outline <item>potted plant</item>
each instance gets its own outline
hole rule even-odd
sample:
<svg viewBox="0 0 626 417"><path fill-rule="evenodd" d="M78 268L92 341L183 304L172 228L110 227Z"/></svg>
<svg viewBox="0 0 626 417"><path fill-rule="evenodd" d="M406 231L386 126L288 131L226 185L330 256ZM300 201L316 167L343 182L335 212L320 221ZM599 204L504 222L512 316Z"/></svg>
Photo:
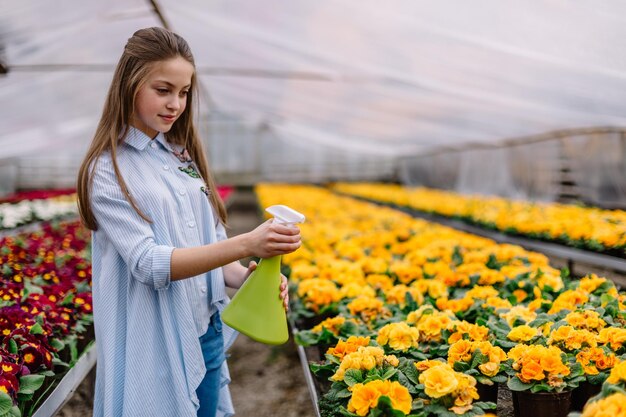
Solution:
<svg viewBox="0 0 626 417"><path fill-rule="evenodd" d="M505 365L505 370L509 376L507 385L513 394L513 403L516 417L565 417L570 409L571 393L584 378L584 372L580 363L569 360L567 355L556 346L551 346L518 344L507 353L509 359Z"/></svg>

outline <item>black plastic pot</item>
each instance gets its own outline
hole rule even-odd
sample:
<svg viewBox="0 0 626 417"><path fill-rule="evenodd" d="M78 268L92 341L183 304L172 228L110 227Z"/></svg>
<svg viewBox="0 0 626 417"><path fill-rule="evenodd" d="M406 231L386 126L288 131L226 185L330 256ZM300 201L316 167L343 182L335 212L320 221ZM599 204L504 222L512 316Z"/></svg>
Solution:
<svg viewBox="0 0 626 417"><path fill-rule="evenodd" d="M529 391L512 391L512 395L515 417L567 417L570 410L572 391L554 392L543 392L533 393Z"/></svg>
<svg viewBox="0 0 626 417"><path fill-rule="evenodd" d="M477 382L476 386L479 396L479 401L481 401L497 403L498 393L498 384L494 383L493 385L489 385L478 383Z"/></svg>
<svg viewBox="0 0 626 417"><path fill-rule="evenodd" d="M596 395L601 391L602 385L595 385L591 384L587 381L583 381L578 387L573 390L572 394L572 398L571 407L572 411L582 411L585 405L590 398Z"/></svg>

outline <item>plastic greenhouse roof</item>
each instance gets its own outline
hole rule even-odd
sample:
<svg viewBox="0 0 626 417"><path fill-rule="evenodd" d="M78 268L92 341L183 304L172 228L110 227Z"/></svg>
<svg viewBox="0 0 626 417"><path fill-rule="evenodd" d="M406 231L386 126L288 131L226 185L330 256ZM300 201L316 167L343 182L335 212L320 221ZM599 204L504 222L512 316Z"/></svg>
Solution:
<svg viewBox="0 0 626 417"><path fill-rule="evenodd" d="M184 0L135 0L81 1L0 0L0 54L9 71L0 78L0 158L86 146L95 128L113 69L129 36L138 28L163 24L152 6L156 3L169 27L187 39L193 50L203 90L209 93L202 104L203 113L215 112L232 114L271 127L279 134L307 147L329 146L350 151L396 155L427 151L434 147L496 142L508 138L565 128L626 125L626 53L626 3L621 1L557 0L503 2L498 0L381 1L363 0L224 0L220 1Z"/></svg>

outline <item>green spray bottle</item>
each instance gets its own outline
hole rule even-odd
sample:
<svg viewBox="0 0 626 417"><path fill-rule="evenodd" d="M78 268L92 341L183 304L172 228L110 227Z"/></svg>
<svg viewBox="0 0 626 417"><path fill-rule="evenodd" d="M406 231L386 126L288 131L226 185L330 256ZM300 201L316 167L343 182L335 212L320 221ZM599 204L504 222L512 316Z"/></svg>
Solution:
<svg viewBox="0 0 626 417"><path fill-rule="evenodd" d="M261 259L257 267L250 275L235 295L232 300L222 313L222 319L224 323L255 340L267 344L278 345L287 342L289 336L286 315L280 295L281 274L280 270L282 255ZM302 223L306 220L304 215L284 205L274 205L265 209L274 217L273 221L282 224L291 224Z"/></svg>

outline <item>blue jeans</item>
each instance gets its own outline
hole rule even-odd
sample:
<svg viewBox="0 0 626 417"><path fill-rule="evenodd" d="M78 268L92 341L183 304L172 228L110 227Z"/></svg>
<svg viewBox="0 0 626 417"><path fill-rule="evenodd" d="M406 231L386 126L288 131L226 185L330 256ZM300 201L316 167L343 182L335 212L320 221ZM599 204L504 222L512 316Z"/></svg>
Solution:
<svg viewBox="0 0 626 417"><path fill-rule="evenodd" d="M218 403L220 384L221 365L225 359L223 344L222 323L219 313L213 314L207 331L204 335L200 337L200 341L206 368L207 370L204 378L196 391L200 404L197 417L215 417Z"/></svg>

